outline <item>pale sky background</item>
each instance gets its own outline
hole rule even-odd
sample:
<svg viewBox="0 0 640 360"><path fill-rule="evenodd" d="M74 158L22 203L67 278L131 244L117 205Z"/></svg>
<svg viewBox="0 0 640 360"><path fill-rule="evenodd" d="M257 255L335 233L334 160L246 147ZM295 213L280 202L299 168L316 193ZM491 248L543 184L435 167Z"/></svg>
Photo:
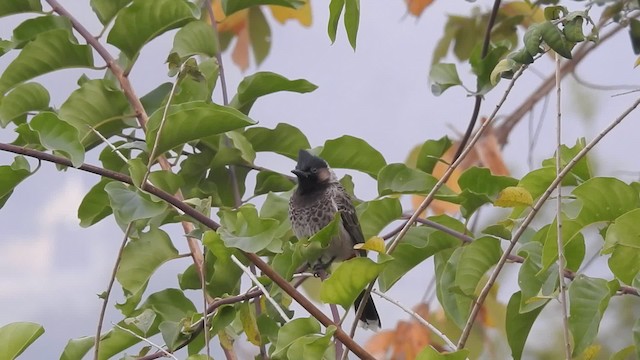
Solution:
<svg viewBox="0 0 640 360"><path fill-rule="evenodd" d="M318 0L313 2L313 26L308 29L292 22L281 27L266 13L272 27L273 42L270 55L258 70L253 65L244 75L231 62L228 53L223 56L231 95L242 77L260 70L276 72L291 79L304 78L320 87L310 94L277 93L258 100L250 115L264 127L272 128L281 121L299 127L307 136L312 146L322 145L324 141L347 134L363 138L382 153L388 162L402 162L414 145L448 134L454 137L451 127L463 132L471 114L473 101L461 88L451 89L438 98L430 93L428 80L429 66L435 43L442 34L447 14L469 14L473 5L488 10L493 2L436 1L419 20L406 15L403 0L362 2L357 52L350 48L341 22L336 43L331 46L326 32L328 5ZM59 173L53 165L44 163L39 172L20 185L0 213L0 325L18 321L32 321L42 324L47 332L23 354L22 359L57 359L68 339L94 334L101 302L95 295L105 290L122 234L110 217L89 229L80 228L76 213L82 197L98 180L95 176L70 169ZM592 138L635 100L636 95L609 97L622 91L599 92L580 87L568 77L564 82L564 142L572 146L578 137ZM638 84L638 69L632 68L635 60L627 33L623 31L592 54L577 70L588 81L604 85ZM598 175L617 176L628 182L638 176L620 171L638 171L637 148L638 114L634 113L596 148L592 157ZM145 48L132 72L131 81L140 97L167 79L164 60L172 45L173 31L153 41ZM431 263L427 262L407 275L388 294L408 305L415 305L420 299L433 271ZM102 72L67 70L37 78L50 89L53 107L59 107L76 85L78 76L101 77ZM506 162L515 178L527 172L527 124L524 120L514 131L504 154ZM176 275L189 265L189 259L179 259L163 266L153 278L147 293L170 287L178 287ZM535 166L552 155L554 144L554 116L551 108L547 113L534 157ZM540 83L540 77L529 71L518 83L501 113L508 114ZM86 1L64 0L60 2L95 34L101 29ZM349 171L354 177L358 197L368 200L376 196L375 184L368 176ZM376 297L385 328L394 328L397 320L408 318L393 306ZM285 158L258 156L257 164L287 172L295 165ZM21 15L0 19L0 38L10 38L12 28L27 16ZM121 317L112 305L122 300L121 292L116 285L105 323L106 330ZM507 84L504 80L483 104L481 115L489 115ZM532 67L546 75L552 71L552 62L544 57ZM506 302L513 291L513 277L506 277L500 296ZM596 264L586 272L593 276L610 276L606 270ZM11 127L0 131L0 141L12 141L15 136ZM187 250L178 231L171 234L181 253ZM460 76L473 88L468 68L459 65ZM0 58L0 69L5 67L16 54L10 53ZM13 154L0 153L0 164L11 164ZM99 164L95 152L87 156L86 163ZM573 11L581 9L582 3L567 2ZM534 121L539 121L540 109L538 105ZM96 55L96 64L103 64Z"/></svg>

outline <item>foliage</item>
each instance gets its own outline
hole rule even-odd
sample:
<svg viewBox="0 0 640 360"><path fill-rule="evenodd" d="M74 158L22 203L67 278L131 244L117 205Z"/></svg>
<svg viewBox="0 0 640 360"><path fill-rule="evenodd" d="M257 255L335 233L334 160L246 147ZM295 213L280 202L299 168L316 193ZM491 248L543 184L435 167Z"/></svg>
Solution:
<svg viewBox="0 0 640 360"><path fill-rule="evenodd" d="M59 163L60 169L82 168L89 152L100 153L101 177L83 199L77 214L82 227L92 226L111 215L126 234L114 276L126 296L116 307L122 314L116 326L102 333L98 342L88 336L69 340L60 358L81 359L98 343L100 360L124 353L155 357L142 339L159 335L170 353L186 346L189 359L206 358L204 344L215 338L228 352L240 334L275 359L335 359L334 337L340 333L338 327L290 310L293 294L277 285L281 276L288 283L312 252L321 251L339 228L339 218L306 242L294 238L288 222L287 200L296 183L291 177L260 165L256 153L277 154L294 160L299 149L311 147L306 135L292 124L281 123L272 129L259 126L251 116L252 106L263 97L282 92L313 95L316 84L263 70L245 77L227 104L211 101L223 71L216 57L234 42L233 58L239 68L247 69L249 48L259 65L270 52L271 30L264 12L269 9L277 22L293 19L310 26L310 0L220 0L212 4L179 0L90 0L91 7L107 35L103 40L89 36L54 0L47 2L54 12L46 12L39 0L8 0L0 3L0 17L21 14L27 19L14 28L12 40L0 40L0 54L16 54L0 75L0 127L16 139L2 149ZM364 140L347 134L327 141L316 151L333 167L364 173L377 182L378 198L356 202L358 214L367 243L362 248L377 251L377 261L358 257L339 264L319 289L319 300L347 308L372 280L384 293L430 258L434 263L436 297L446 318L425 310L420 316L433 319L449 338L470 331L477 311L483 312L468 343L446 354L441 340L420 338L420 347L409 351L416 359L476 359L484 349L482 329L496 327L516 360L522 358L530 330L561 290L558 277L559 242L563 251L564 275L571 280L567 290L572 356L593 353L602 319L616 296L637 296L640 276L640 186L611 177L595 177L583 152L591 150L585 139L557 147L564 174L556 174L556 156L542 162L539 167L518 178L497 171L491 162L481 159L464 163L444 186L442 166L454 162L452 153L461 142L425 139L406 163L388 163L383 154ZM571 11L563 5L544 6L515 1L502 6L496 14L450 15L433 57L429 76L433 94L440 95L451 87L463 85L455 63L441 61L450 55L470 67L477 86L467 94L481 96L493 91L501 78L514 78L548 51L570 60L578 47L598 40L598 32L607 21L629 26L633 50L640 49L640 21L628 17L636 8L627 1L609 1L597 25L586 10ZM166 57L172 81L138 98L132 91L128 75L145 64L138 63L140 53L155 37L173 34L173 48ZM183 223L195 262L178 274L180 289L169 288L149 294L146 287L160 267L181 257L174 245L184 237L170 235L169 225ZM38 84L38 76L68 68L96 69L96 53L108 64L101 76L83 76L58 110L51 107L49 94L56 89ZM393 245L381 246L383 232L391 223L405 223L400 195L455 204L452 211L419 217L419 224L390 235ZM341 17L349 44L355 51L362 5L359 0L330 0L327 34L331 42L343 41L337 37ZM19 355L45 331L38 324L19 322L0 327L0 353L11 360ZM21 154L9 165L0 165L0 209L27 177L37 173ZM250 297L241 290L242 271L232 260L232 256L259 265L255 259L264 259L273 273L263 270L258 279L275 304L267 302L260 291ZM517 273L518 284L507 305L498 302L492 286L506 259L514 263L504 268ZM597 245L600 256L610 256L607 279L576 272L584 267L586 243ZM566 194L556 220L539 216L538 211L556 185ZM469 220L489 208L508 208L510 212L478 231ZM636 341L616 350L618 358L640 351L638 324L627 337ZM202 288L212 316L203 319L203 311L186 293ZM385 334L384 352L405 336L399 323L396 332ZM408 12L418 17L432 1L407 1ZM500 152L492 133L483 147ZM104 47L104 41L120 51L116 60ZM492 25L485 48L481 48L488 23ZM353 193L351 177L344 177L341 182ZM219 221L204 222L193 213ZM557 219L563 222L558 243Z"/></svg>

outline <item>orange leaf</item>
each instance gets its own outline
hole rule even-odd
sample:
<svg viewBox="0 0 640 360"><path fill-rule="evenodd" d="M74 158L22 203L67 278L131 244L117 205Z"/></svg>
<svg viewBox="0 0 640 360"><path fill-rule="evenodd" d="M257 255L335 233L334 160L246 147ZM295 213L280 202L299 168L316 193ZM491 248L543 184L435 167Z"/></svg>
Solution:
<svg viewBox="0 0 640 360"><path fill-rule="evenodd" d="M421 15L425 8L432 4L434 0L405 0L409 13L417 17Z"/></svg>
<svg viewBox="0 0 640 360"><path fill-rule="evenodd" d="M216 0L211 5L217 24L217 30L220 32L232 32L237 35L244 29L246 29L248 20L248 9L244 9L237 12L227 17L224 13L220 0ZM209 23L209 18L207 15L207 20Z"/></svg>
<svg viewBox="0 0 640 360"><path fill-rule="evenodd" d="M242 70L240 71L245 71L249 66L249 33L247 28L245 26L237 35L237 40L234 49L232 53L232 59L235 64Z"/></svg>
<svg viewBox="0 0 640 360"><path fill-rule="evenodd" d="M312 15L310 3L310 0L306 0L304 5L297 9L290 8L281 6L269 6L273 17L280 23L283 24L288 20L297 20L302 26L309 27L312 23Z"/></svg>
<svg viewBox="0 0 640 360"><path fill-rule="evenodd" d="M386 358L386 355L395 336L395 331L391 330L386 330L384 331L380 331L368 340L364 347L369 353L377 359Z"/></svg>

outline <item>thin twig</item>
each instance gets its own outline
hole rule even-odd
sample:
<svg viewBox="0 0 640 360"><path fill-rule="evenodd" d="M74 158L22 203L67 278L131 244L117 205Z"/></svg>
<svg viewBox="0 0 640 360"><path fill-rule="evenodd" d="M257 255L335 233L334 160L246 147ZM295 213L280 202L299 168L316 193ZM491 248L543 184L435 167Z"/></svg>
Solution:
<svg viewBox="0 0 640 360"><path fill-rule="evenodd" d="M385 294L381 292L376 289L372 289L372 293L377 295L395 305L405 312L410 315L421 324L427 328L435 334L447 344L450 348L450 350L455 350L456 346L447 336L421 316L414 311L401 304L400 302L391 298Z"/></svg>
<svg viewBox="0 0 640 360"><path fill-rule="evenodd" d="M103 294L103 301L100 312L96 331L96 335L94 341L94 359L97 360L99 359L99 351L101 336L102 328L107 307L109 298L115 281L117 272L119 267L123 252L129 236L130 232L132 228L132 223L129 223L126 228L123 239L119 248L112 272L108 284L106 291Z"/></svg>
<svg viewBox="0 0 640 360"><path fill-rule="evenodd" d="M121 330L126 332L139 339L160 350L164 355L169 357L175 360L179 359L176 357L171 353L165 350L163 347L156 344L150 340L141 336L130 330L123 327L116 323L113 323L113 325Z"/></svg>
<svg viewBox="0 0 640 360"><path fill-rule="evenodd" d="M263 292L263 294L267 299L274 307L281 317L287 322L292 321L284 312L279 304L271 297L266 289L255 276L251 272L248 267L244 266L235 256L236 255L231 255L231 260L246 274L247 274L254 284L256 286Z"/></svg>
<svg viewBox="0 0 640 360"><path fill-rule="evenodd" d="M458 349L463 348L467 340L474 322L485 300L503 267L516 244L544 203L549 197L553 191L561 182L576 164L580 160L606 135L612 130L634 110L640 105L640 97L609 125L581 150L576 154L562 170L534 205L531 211L525 218L514 234L513 237L495 267L487 282L480 293L472 308L471 313L465 326L462 334L458 342Z"/></svg>
<svg viewBox="0 0 640 360"><path fill-rule="evenodd" d="M461 140L460 144L453 159L454 161L461 155L462 151L465 147L468 140L470 138L478 118L483 98L483 95L479 94L475 96L475 102L471 118L468 125L464 136ZM497 17L500 8L501 0L494 0L493 7L485 31L481 53L481 59L484 59L487 55L490 45L491 33ZM476 90L478 93L481 89L477 88Z"/></svg>
<svg viewBox="0 0 640 360"><path fill-rule="evenodd" d="M333 320L337 325L337 326L341 326L342 321L340 316L338 312L337 305L335 304L329 304ZM343 347L340 341L336 340L334 345L335 347L335 357L339 359L343 356ZM327 279L327 272L324 270L319 270L318 274L322 282ZM347 313L345 310L345 315Z"/></svg>
<svg viewBox="0 0 640 360"><path fill-rule="evenodd" d="M562 186L557 186L556 213L558 257L559 268L558 266L559 292L561 307L565 353L566 360L571 360L571 347L569 333L567 307L567 301L564 274L565 265L564 250L564 246L562 234ZM561 90L560 57L556 52L555 57L556 67L556 108L557 112L556 123L556 174L560 173L562 167L561 148L561 136L562 125Z"/></svg>

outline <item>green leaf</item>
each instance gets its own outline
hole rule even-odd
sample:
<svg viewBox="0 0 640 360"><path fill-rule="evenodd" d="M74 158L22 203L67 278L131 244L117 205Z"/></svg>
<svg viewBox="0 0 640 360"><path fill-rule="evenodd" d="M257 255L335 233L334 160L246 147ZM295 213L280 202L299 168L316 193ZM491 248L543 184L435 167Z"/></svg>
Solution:
<svg viewBox="0 0 640 360"><path fill-rule="evenodd" d="M444 91L453 86L462 85L462 83L458 75L457 70L455 64L444 63L433 64L430 71L429 78L431 82L431 90L434 95L437 96L441 95Z"/></svg>
<svg viewBox="0 0 640 360"><path fill-rule="evenodd" d="M29 126L38 133L40 143L48 149L59 152L71 161L74 167L78 167L83 164L85 151L78 137L78 131L72 126L58 118L57 114L50 112L41 112L32 119Z"/></svg>
<svg viewBox="0 0 640 360"><path fill-rule="evenodd" d="M375 178L377 177L378 173L387 163L381 153L362 139L347 135L342 136L342 137L326 141L319 156L328 162L331 167L353 169L361 171Z"/></svg>
<svg viewBox="0 0 640 360"><path fill-rule="evenodd" d="M636 350L636 356L640 356L640 319L637 319L635 323L632 330L633 334L633 338Z"/></svg>
<svg viewBox="0 0 640 360"><path fill-rule="evenodd" d="M253 127L246 130L244 134L247 139L251 142L253 149L257 152L274 152L288 157L292 159L297 159L299 149L309 149L310 145L305 135L297 128L291 125L284 123L278 123L273 130L259 127Z"/></svg>
<svg viewBox="0 0 640 360"><path fill-rule="evenodd" d="M128 325L133 325L140 330L143 334L147 335L149 332L156 318L155 312L149 309L145 309L143 312L136 316L127 318L123 321Z"/></svg>
<svg viewBox="0 0 640 360"><path fill-rule="evenodd" d="M44 328L39 324L28 322L14 322L1 327L0 328L0 354L2 354L3 359L11 360L16 358L38 338L45 332Z"/></svg>
<svg viewBox="0 0 640 360"><path fill-rule="evenodd" d="M458 182L461 189L465 190L469 190L475 193L485 194L489 196L495 196L506 187L518 185L518 180L508 176L503 176L493 175L488 168L471 167L463 172L460 176Z"/></svg>
<svg viewBox="0 0 640 360"><path fill-rule="evenodd" d="M503 45L496 46L494 45L490 45L489 50L485 57L481 59L481 47L477 46L472 53L469 60L473 71L477 78L477 83L476 94L485 94L492 89L495 84L491 80L491 74L504 55L509 51L508 47Z"/></svg>
<svg viewBox="0 0 640 360"><path fill-rule="evenodd" d="M221 220L221 226L218 232L226 246L238 248L246 252L255 253L261 250L266 249L275 252L281 252L281 239L277 238L277 232L279 223L276 219L260 218L255 207L251 204L246 204L235 210L221 210L218 214Z"/></svg>
<svg viewBox="0 0 640 360"><path fill-rule="evenodd" d="M112 182L105 185L105 190L109 196L109 200L114 213L115 217L119 224L124 225L136 220L150 218L162 214L167 208L166 204L154 202L148 199L148 195L139 192L134 187L117 182Z"/></svg>
<svg viewBox="0 0 640 360"><path fill-rule="evenodd" d="M255 315L251 308L250 302L244 302L239 304L239 315L240 321L242 325L242 329L248 341L254 345L259 346L261 342L260 336Z"/></svg>
<svg viewBox="0 0 640 360"><path fill-rule="evenodd" d="M598 333L600 322L608 305L611 296L615 294L619 286L615 281L608 282L603 279L592 278L582 275L578 275L569 286L569 329L574 339L573 357L581 354L595 339Z"/></svg>
<svg viewBox="0 0 640 360"><path fill-rule="evenodd" d="M107 80L100 79L84 82L79 89L75 90L62 105L59 112L60 118L74 126L78 131L82 143L89 148L102 143L102 141L90 128L95 129L107 139L112 136L120 133L125 128L130 126L125 123L124 119L127 115L132 116L133 112L123 92L112 88Z"/></svg>
<svg viewBox="0 0 640 360"><path fill-rule="evenodd" d="M612 354L609 360L626 360L631 359L635 353L637 357L636 349L636 345L632 345L627 347L626 347Z"/></svg>
<svg viewBox="0 0 640 360"><path fill-rule="evenodd" d="M42 8L40 0L20 0L16 1L4 1L0 2L0 17L8 16L9 15L27 12L42 12Z"/></svg>
<svg viewBox="0 0 640 360"><path fill-rule="evenodd" d="M583 238L581 231L583 227L581 224L575 221L568 219L563 214L561 234L566 256L568 261L569 256L581 255L582 258L585 253L579 254L572 253L568 251L568 246L575 241L581 241ZM542 267L545 271L551 264L557 260L558 254L557 220L554 220L551 225L544 242L542 258ZM579 258L579 262L583 261Z"/></svg>
<svg viewBox="0 0 640 360"><path fill-rule="evenodd" d="M240 10L252 7L256 7L259 5L273 5L286 7L291 8L296 8L304 4L304 0L222 0L222 8L227 17L228 16Z"/></svg>
<svg viewBox="0 0 640 360"><path fill-rule="evenodd" d="M80 220L80 226L86 228L100 221L112 213L108 196L104 188L112 180L102 179L87 192L82 201L78 209L78 217Z"/></svg>
<svg viewBox="0 0 640 360"><path fill-rule="evenodd" d="M358 257L340 263L337 268L333 270L329 278L322 282L320 290L320 298L324 303L338 304L347 309L351 307L357 297L370 282L374 280L386 265L377 263L367 258Z"/></svg>
<svg viewBox="0 0 640 360"><path fill-rule="evenodd" d="M335 42L338 25L341 14L345 6L345 0L331 0L329 7L330 14L328 24L328 34L332 44Z"/></svg>
<svg viewBox="0 0 640 360"><path fill-rule="evenodd" d="M219 297L225 294L235 294L239 289L239 282L243 272L231 259L231 255L239 255L237 250L227 247L219 235L213 231L206 231L202 241L209 251L206 261L213 263L213 270L206 273L209 277L207 281L207 290L210 296L215 297Z"/></svg>
<svg viewBox="0 0 640 360"><path fill-rule="evenodd" d="M585 37L582 30L584 18L580 16L578 16L568 21L564 24L563 33L568 42L581 42L585 40Z"/></svg>
<svg viewBox="0 0 640 360"><path fill-rule="evenodd" d="M60 355L60 360L81 360L89 351L94 345L94 336L86 336L74 339L70 339L65 347L61 356Z"/></svg>
<svg viewBox="0 0 640 360"><path fill-rule="evenodd" d="M405 274L423 261L437 253L445 249L452 248L459 246L461 241L457 238L440 231L425 226L411 227L406 235L398 244L392 254L393 259L387 263L380 275L379 279L379 283L381 291L386 292ZM429 219L457 231L464 232L464 226L458 221L446 215L431 217Z"/></svg>
<svg viewBox="0 0 640 360"><path fill-rule="evenodd" d="M584 226L594 223L604 221L609 222L630 211L637 208L640 204L638 193L633 187L615 178L596 177L587 181L575 188L572 193L578 200L578 204L582 204L580 210L575 220Z"/></svg>
<svg viewBox="0 0 640 360"><path fill-rule="evenodd" d="M68 30L62 29L56 29L39 34L34 40L25 45L21 52L16 57L6 68L0 77L0 93L5 93L16 85L36 77L59 69L79 67L93 67L93 59L91 47L87 45L79 45L71 42L69 38L69 34Z"/></svg>
<svg viewBox="0 0 640 360"><path fill-rule="evenodd" d="M566 167L577 154L585 148L586 142L585 138L578 138L574 147L569 147L565 145L561 145L560 154L561 168ZM592 176L591 168L589 164L588 157L584 156L572 168L569 173L579 183L589 180ZM553 167L555 170L556 156L554 152L554 156L548 159L542 161L543 166Z"/></svg>
<svg viewBox="0 0 640 360"><path fill-rule="evenodd" d="M612 254L608 261L609 267L615 276L626 284L632 284L633 280L640 271L640 239L637 234L640 234L640 209L634 209L617 218L614 223L609 226L606 232L605 241L602 251L603 254Z"/></svg>
<svg viewBox="0 0 640 360"><path fill-rule="evenodd" d="M373 236L379 235L382 230L393 221L401 217L402 215L402 207L398 198L389 197L387 198L380 199L364 202L357 207L357 211L365 241L366 240Z"/></svg>
<svg viewBox="0 0 640 360"><path fill-rule="evenodd" d="M22 48L24 44L33 39L39 34L48 31L56 29L65 29L72 38L71 31L71 23L66 17L60 16L56 16L46 15L48 16L43 16L26 20L16 27L13 31L12 39L14 48Z"/></svg>
<svg viewBox="0 0 640 360"><path fill-rule="evenodd" d="M436 350L430 345L428 345L416 356L415 360L464 360L468 359L469 355L469 350L465 349L460 350L453 352L443 352L441 353Z"/></svg>
<svg viewBox="0 0 640 360"><path fill-rule="evenodd" d="M150 308L165 321L180 322L182 319L189 318L194 314L198 312L196 308L190 300L185 295L181 290L169 288L150 295L141 308L145 309Z"/></svg>
<svg viewBox="0 0 640 360"><path fill-rule="evenodd" d="M542 272L542 266L541 262L542 252L542 239L539 241L531 241L520 248L517 254L525 258L518 274L518 283L521 289L521 300L518 312L522 314L541 308L553 297L557 288L558 278L557 263L552 264L546 271ZM551 226L547 226L540 230L535 234L540 238L545 238Z"/></svg>
<svg viewBox="0 0 640 360"><path fill-rule="evenodd" d="M425 172L431 174L436 165L444 154L451 146L451 140L446 136L436 140L427 140L421 147L419 151L416 164L416 168Z"/></svg>
<svg viewBox="0 0 640 360"><path fill-rule="evenodd" d="M629 33L632 44L633 50L636 55L640 54L640 20L634 19L629 19L629 26L630 28Z"/></svg>
<svg viewBox="0 0 640 360"><path fill-rule="evenodd" d="M5 165L0 167L0 209L3 207L13 192L13 189L31 174L27 160L21 156L16 156L11 166Z"/></svg>
<svg viewBox="0 0 640 360"><path fill-rule="evenodd" d="M290 80L278 74L270 72L258 72L250 76L245 77L238 86L237 93L228 105L239 110L244 114L248 114L255 101L260 97L277 92L286 91L300 93L307 93L316 90L317 86L304 79Z"/></svg>
<svg viewBox="0 0 640 360"><path fill-rule="evenodd" d="M448 318L452 320L460 329L464 327L472 306L475 290L485 273L498 262L502 251L499 240L491 237L484 237L474 241L467 245L456 249L450 257L445 260L442 252L436 255L436 283L437 295Z"/></svg>
<svg viewBox="0 0 640 360"><path fill-rule="evenodd" d="M147 114L152 114L164 104L167 97L173 87L171 83L166 82L159 85L144 96L140 98L140 100Z"/></svg>
<svg viewBox="0 0 640 360"><path fill-rule="evenodd" d="M275 344L275 348L272 354L272 358L277 359L289 359L286 353L289 347L298 339L308 335L319 334L321 330L320 325L315 318L309 317L311 318L298 318L284 324L280 329L278 333L277 340Z"/></svg>
<svg viewBox="0 0 640 360"><path fill-rule="evenodd" d="M189 57L195 55L206 55L213 58L217 52L217 39L213 27L204 21L192 21L180 29L175 35L172 48L171 53L175 52L182 58Z"/></svg>
<svg viewBox="0 0 640 360"><path fill-rule="evenodd" d="M282 192L291 190L295 185L295 181L290 178L283 175L279 173L268 171L260 171L256 178L256 184L254 192L254 195L259 195L266 194L270 192Z"/></svg>
<svg viewBox="0 0 640 360"><path fill-rule="evenodd" d="M118 12L114 24L107 37L107 42L119 48L129 59L135 60L141 48L148 42L169 30L177 28L194 19L191 9L185 1L181 0L134 0L132 4Z"/></svg>
<svg viewBox="0 0 640 360"><path fill-rule="evenodd" d="M116 15L121 9L133 1L131 0L90 0L90 4L94 12L102 24L105 25L109 23Z"/></svg>
<svg viewBox="0 0 640 360"><path fill-rule="evenodd" d="M257 66L261 64L269 53L271 46L271 31L268 23L260 7L254 6L249 9L249 36L251 45Z"/></svg>
<svg viewBox="0 0 640 360"><path fill-rule="evenodd" d="M147 233L140 233L139 239L132 239L125 247L122 254L120 265L116 274L116 278L123 288L125 294L133 294L138 292L147 282L158 268L164 263L170 260L177 258L178 252L165 232L157 228L152 227Z"/></svg>
<svg viewBox="0 0 640 360"><path fill-rule="evenodd" d="M360 0L345 0L344 13L344 23L347 34L351 47L355 50L356 48L356 42L359 25L360 13Z"/></svg>
<svg viewBox="0 0 640 360"><path fill-rule="evenodd" d="M561 31L552 23L549 21L540 24L540 29L542 38L548 46L560 55L568 59L572 58L571 50L573 45L568 42Z"/></svg>
<svg viewBox="0 0 640 360"><path fill-rule="evenodd" d="M235 109L201 101L196 101L187 103L175 105L169 107L159 142L156 149L155 156L159 156L165 152L185 143L239 128L254 124L252 120ZM164 112L158 109L150 118L147 128L146 139L150 153L154 145L160 123Z"/></svg>
<svg viewBox="0 0 640 360"><path fill-rule="evenodd" d="M401 194L427 194L434 186L438 180L431 175L416 169L412 169L403 164L398 163L396 164L390 164L381 169L378 175L378 191L380 195ZM444 188L439 191L442 192Z"/></svg>
<svg viewBox="0 0 640 360"><path fill-rule="evenodd" d="M535 321L544 307L540 307L529 312L521 313L519 309L522 298L522 292L516 292L511 297L507 306L506 319L505 328L508 342L511 349L513 360L520 360L522 357L522 353L529 333Z"/></svg>
<svg viewBox="0 0 640 360"><path fill-rule="evenodd" d="M29 112L34 111L45 110L49 108L50 97L48 91L41 85L37 83L25 83L17 86L10 92L0 100L0 126L4 128L10 123L20 117L25 115Z"/></svg>
<svg viewBox="0 0 640 360"><path fill-rule="evenodd" d="M334 214L334 215L332 220L319 231L305 241L299 241L297 244L295 258L298 253L301 258L306 259L308 263L312 264L318 261L319 258L324 254L332 239L339 233L342 220L342 218L338 212Z"/></svg>

